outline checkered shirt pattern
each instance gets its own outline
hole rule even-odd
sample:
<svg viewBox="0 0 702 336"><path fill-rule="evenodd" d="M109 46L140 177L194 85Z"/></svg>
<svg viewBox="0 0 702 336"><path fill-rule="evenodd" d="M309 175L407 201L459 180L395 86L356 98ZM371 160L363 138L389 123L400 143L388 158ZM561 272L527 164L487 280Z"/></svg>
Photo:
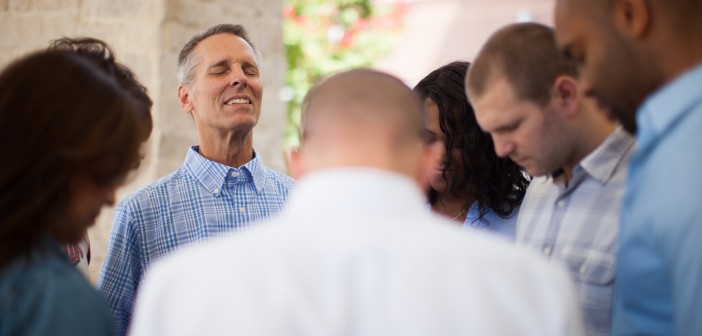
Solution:
<svg viewBox="0 0 702 336"><path fill-rule="evenodd" d="M256 153L251 161L238 168L233 168L206 159L198 153L198 146L193 146L187 153L184 164L179 170L158 180L124 199L116 208L108 252L97 283L97 288L105 297L113 313L118 334L125 335L132 314L136 293L145 271L152 262L191 242L201 241L211 236L247 227L247 223L265 218L282 210L293 183L291 178L264 166Z"/></svg>
<svg viewBox="0 0 702 336"><path fill-rule="evenodd" d="M561 262L566 266L575 281L588 335L608 335L611 327L614 290L614 275L621 206L629 159L635 149L635 139L619 128L574 168L572 181L565 187L564 174L536 178L531 182L518 216L516 244L537 251L547 258Z"/></svg>

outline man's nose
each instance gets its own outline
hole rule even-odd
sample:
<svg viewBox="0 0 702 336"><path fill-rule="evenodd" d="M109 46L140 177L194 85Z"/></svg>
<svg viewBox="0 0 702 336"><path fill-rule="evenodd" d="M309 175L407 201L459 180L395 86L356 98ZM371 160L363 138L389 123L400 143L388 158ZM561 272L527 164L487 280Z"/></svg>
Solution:
<svg viewBox="0 0 702 336"><path fill-rule="evenodd" d="M239 86L243 87L241 88L246 88L248 84L248 81L243 69L239 68L234 68L232 72L232 76L231 80L229 84L234 87Z"/></svg>

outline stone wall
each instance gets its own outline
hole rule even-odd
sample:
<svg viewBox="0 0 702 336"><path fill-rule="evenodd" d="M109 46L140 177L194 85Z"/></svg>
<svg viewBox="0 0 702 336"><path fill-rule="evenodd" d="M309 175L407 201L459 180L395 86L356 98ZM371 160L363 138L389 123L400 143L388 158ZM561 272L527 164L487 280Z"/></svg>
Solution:
<svg viewBox="0 0 702 336"><path fill-rule="evenodd" d="M255 131L254 144L266 164L284 172L283 137L286 120L285 104L278 99L278 93L285 81L285 52L282 40L282 16L283 0L95 0L0 0L0 68L21 55L47 46L50 40L61 37L90 36L105 40L115 49L118 60L130 67L147 87L154 102L153 114L155 121L155 128L146 150L146 157L139 171L130 182L118 192L118 201L125 195L178 168L181 164L188 146L197 142L194 125L189 115L182 111L177 100L177 83L175 73L178 50L193 34L213 24L226 22L243 24L261 53L264 93L262 117ZM105 257L111 227L112 209L105 209L90 233L92 247L91 278L94 282ZM53 80L50 78L37 78L37 80ZM81 96L75 93L76 100Z"/></svg>

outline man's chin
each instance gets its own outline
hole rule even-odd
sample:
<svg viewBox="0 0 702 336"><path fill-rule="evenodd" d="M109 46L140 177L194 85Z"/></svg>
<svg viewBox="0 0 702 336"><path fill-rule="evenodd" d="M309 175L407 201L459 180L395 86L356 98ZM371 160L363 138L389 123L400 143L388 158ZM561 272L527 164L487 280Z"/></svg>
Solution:
<svg viewBox="0 0 702 336"><path fill-rule="evenodd" d="M528 161L524 160L517 160L513 158L509 158L515 163L521 167L531 176L538 176L534 174L536 172L537 168L532 166L528 164Z"/></svg>
<svg viewBox="0 0 702 336"><path fill-rule="evenodd" d="M540 169L537 167L524 167L525 170L529 176L536 177L546 176L551 174L551 172L547 172L546 170Z"/></svg>
<svg viewBox="0 0 702 336"><path fill-rule="evenodd" d="M440 192L444 191L446 187L446 184L444 180L438 181L433 179L431 180L430 181L430 187L434 190L438 192Z"/></svg>

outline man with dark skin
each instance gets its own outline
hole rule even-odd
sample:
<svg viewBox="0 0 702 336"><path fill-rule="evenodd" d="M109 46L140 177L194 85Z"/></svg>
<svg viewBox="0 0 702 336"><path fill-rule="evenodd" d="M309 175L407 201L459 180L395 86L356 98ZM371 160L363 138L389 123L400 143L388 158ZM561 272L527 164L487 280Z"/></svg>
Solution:
<svg viewBox="0 0 702 336"><path fill-rule="evenodd" d="M702 162L702 153L698 147L702 140L702 33L702 2L688 0L557 0L554 22L562 51L579 62L586 91L610 107L613 115L631 132L637 135L639 146L632 160L622 212L620 247L617 257L617 293L612 334L702 335L702 245L698 243L702 235L702 213L698 193L702 188L702 180L694 178Z"/></svg>

